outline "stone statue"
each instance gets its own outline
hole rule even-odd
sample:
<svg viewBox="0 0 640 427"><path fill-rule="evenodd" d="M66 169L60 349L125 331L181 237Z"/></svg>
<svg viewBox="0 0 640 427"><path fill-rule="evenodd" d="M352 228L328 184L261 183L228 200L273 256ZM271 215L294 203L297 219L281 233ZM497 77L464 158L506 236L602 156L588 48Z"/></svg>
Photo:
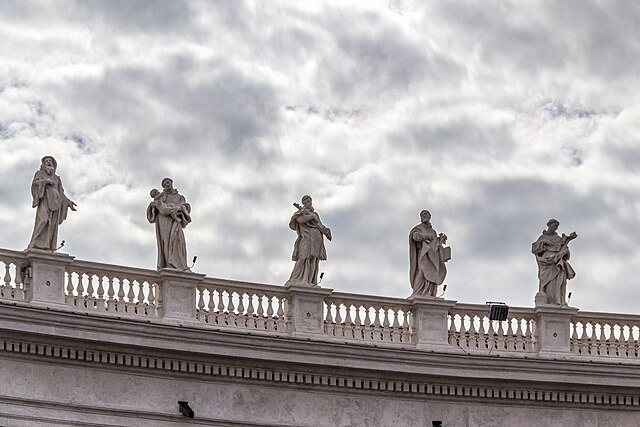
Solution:
<svg viewBox="0 0 640 427"><path fill-rule="evenodd" d="M535 298L536 304L548 304L566 306L566 281L575 277L575 272L569 263L570 254L568 244L572 240L578 237L574 231L568 236L563 233L561 237L556 233L560 222L555 219L550 219L547 223L548 229L543 231L541 236L532 245L532 252L536 257L538 267L539 291Z"/></svg>
<svg viewBox="0 0 640 427"><path fill-rule="evenodd" d="M40 169L36 172L32 182L31 189L33 200L32 207L37 208L33 233L27 249L38 249L52 251L57 250L57 242L58 226L67 218L68 210L76 211L76 204L65 196L64 191L60 177L55 174L57 167L57 161L51 156L46 156L41 159L41 164Z"/></svg>
<svg viewBox="0 0 640 427"><path fill-rule="evenodd" d="M436 297L437 287L443 283L447 273L445 262L451 259L451 248L442 246L446 243L447 236L442 233L438 235L430 223L431 215L429 211L425 210L420 212L421 224L417 225L409 232L410 280L413 291L412 296Z"/></svg>
<svg viewBox="0 0 640 427"><path fill-rule="evenodd" d="M183 196L179 194L177 190L173 188L173 180L165 177L162 181L163 192L159 192L156 188L150 191L152 199L147 209L147 218L150 223L155 223L157 244L157 269L170 268L180 270L189 270L187 263L186 241L183 230L191 221L190 213L191 208Z"/></svg>
<svg viewBox="0 0 640 427"><path fill-rule="evenodd" d="M314 209L312 205L312 199L308 194L302 197L302 206L294 202L294 206L298 209L293 215L289 223L289 227L297 233L297 238L294 244L292 259L295 263L293 270L285 286L296 285L306 285L317 286L318 278L319 261L328 259L324 244L323 235L331 242L332 237L330 229L323 225L318 214Z"/></svg>

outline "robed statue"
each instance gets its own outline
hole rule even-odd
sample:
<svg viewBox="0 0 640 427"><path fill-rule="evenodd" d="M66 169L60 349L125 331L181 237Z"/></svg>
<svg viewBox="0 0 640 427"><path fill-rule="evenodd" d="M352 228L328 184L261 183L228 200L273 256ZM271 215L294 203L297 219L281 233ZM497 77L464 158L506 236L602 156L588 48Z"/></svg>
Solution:
<svg viewBox="0 0 640 427"><path fill-rule="evenodd" d="M571 240L577 238L577 234L573 232L569 235L562 234L561 236L556 233L559 225L559 221L555 219L550 219L547 223L547 230L543 231L541 236L532 245L532 253L535 255L538 267L539 291L536 297L536 303L549 304L563 306L567 305L566 298L566 290L567 280L573 279L576 273L569 263L570 253L568 245Z"/></svg>
<svg viewBox="0 0 640 427"><path fill-rule="evenodd" d="M33 233L27 249L37 249L51 251L57 250L58 226L67 218L68 210L76 211L76 204L65 196L61 178L55 173L57 169L57 162L53 156L46 156L41 159L40 169L36 172L31 185L32 205L36 210L36 215Z"/></svg>
<svg viewBox="0 0 640 427"><path fill-rule="evenodd" d="M157 247L157 269L169 268L183 271L189 269L187 262L186 242L183 230L191 221L190 213L191 209L184 196L180 195L177 189L173 189L173 180L169 178L163 178L162 183L163 192L153 189L150 194L153 200L149 204L146 212L148 221L155 224Z"/></svg>
<svg viewBox="0 0 640 427"><path fill-rule="evenodd" d="M430 223L431 215L429 211L423 209L420 213L421 223L411 229L409 236L410 280L413 291L412 296L436 297L437 293L437 287L443 283L447 273L445 263L451 259L451 251L450 247L445 247L447 237L444 233L437 234Z"/></svg>
<svg viewBox="0 0 640 427"><path fill-rule="evenodd" d="M294 267L286 286L297 285L316 286L318 282L319 261L328 259L324 243L324 237L331 241L332 237L330 229L323 225L318 214L312 205L312 198L308 195L304 195L301 200L302 204L294 203L297 210L292 216L289 223L289 227L297 233L297 238L294 244L292 256L292 260L295 261Z"/></svg>

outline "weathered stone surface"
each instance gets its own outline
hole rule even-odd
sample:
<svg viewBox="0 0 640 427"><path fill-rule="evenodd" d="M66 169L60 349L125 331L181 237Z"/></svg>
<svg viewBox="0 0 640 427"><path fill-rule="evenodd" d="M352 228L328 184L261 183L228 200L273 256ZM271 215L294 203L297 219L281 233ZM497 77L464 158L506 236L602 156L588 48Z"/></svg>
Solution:
<svg viewBox="0 0 640 427"><path fill-rule="evenodd" d="M560 223L555 219L550 219L547 224L548 229L543 231L541 236L532 245L532 253L535 255L538 267L539 289L535 299L536 305L549 304L563 306L567 306L566 295L566 289L567 281L575 277L575 272L569 263L570 253L568 246L569 242L577 237L577 233L573 232L568 236L563 233L561 237L557 233L557 229Z"/></svg>
<svg viewBox="0 0 640 427"><path fill-rule="evenodd" d="M37 209L33 233L27 249L38 249L52 251L57 249L58 226L67 218L68 210L76 211L76 204L65 196L61 178L55 173L57 169L57 161L51 156L46 156L42 158L40 169L35 174L31 186L32 206Z"/></svg>
<svg viewBox="0 0 640 427"><path fill-rule="evenodd" d="M150 223L155 223L157 246L157 269L170 268L183 271L188 270L186 242L183 230L191 221L191 207L186 201L185 197L179 194L177 189L173 189L173 180L165 177L162 181L163 191L151 190L152 201L147 207L147 218Z"/></svg>
<svg viewBox="0 0 640 427"><path fill-rule="evenodd" d="M447 236L442 233L438 234L432 227L430 222L431 216L430 211L424 210L420 212L421 224L416 225L410 232L409 237L410 281L413 291L412 296L436 297L438 285L442 284L446 276L447 271L445 264L451 257L451 248L442 246L446 243Z"/></svg>
<svg viewBox="0 0 640 427"><path fill-rule="evenodd" d="M324 237L331 241L332 237L330 229L322 224L319 215L312 206L312 198L307 195L302 197L302 205L295 203L294 204L298 210L292 216L289 223L289 227L297 233L297 238L294 244L292 259L295 262L294 267L286 286L300 285L315 286L318 284L319 267L319 261L328 259L324 243Z"/></svg>

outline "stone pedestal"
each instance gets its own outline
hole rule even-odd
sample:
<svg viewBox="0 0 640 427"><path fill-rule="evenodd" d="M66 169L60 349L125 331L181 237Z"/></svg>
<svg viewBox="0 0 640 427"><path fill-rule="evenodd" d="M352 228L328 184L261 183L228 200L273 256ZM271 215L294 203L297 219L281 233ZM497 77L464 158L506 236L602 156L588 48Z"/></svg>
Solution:
<svg viewBox="0 0 640 427"><path fill-rule="evenodd" d="M417 349L440 351L448 351L451 347L448 340L448 319L449 311L456 303L456 301L416 296L407 299L413 302L412 312L411 333Z"/></svg>
<svg viewBox="0 0 640 427"><path fill-rule="evenodd" d="M164 319L185 322L192 322L196 323L196 304L197 286L203 279L205 275L187 271L185 272L172 269L159 269L160 281L160 316Z"/></svg>
<svg viewBox="0 0 640 427"><path fill-rule="evenodd" d="M320 336L324 336L324 299L333 293L333 289L322 288L318 286L308 286L292 285L286 287L289 293L287 315L289 319L289 330L293 336L301 337L316 338Z"/></svg>
<svg viewBox="0 0 640 427"><path fill-rule="evenodd" d="M533 333L534 344L534 348L540 355L555 356L566 356L570 354L570 326L571 318L578 313L578 309L566 306L562 307L554 305L540 305L535 308L536 315Z"/></svg>
<svg viewBox="0 0 640 427"><path fill-rule="evenodd" d="M68 254L32 249L24 252L28 259L28 265L24 266L27 277L25 277L26 289L26 299L31 305L49 308L66 308L65 299L65 274L66 266L72 263L74 258Z"/></svg>

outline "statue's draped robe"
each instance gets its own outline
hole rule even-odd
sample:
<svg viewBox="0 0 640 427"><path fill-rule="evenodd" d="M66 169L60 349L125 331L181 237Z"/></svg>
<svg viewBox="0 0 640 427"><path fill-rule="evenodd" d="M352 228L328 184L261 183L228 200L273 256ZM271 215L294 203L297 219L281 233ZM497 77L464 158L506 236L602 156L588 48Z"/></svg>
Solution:
<svg viewBox="0 0 640 427"><path fill-rule="evenodd" d="M147 209L147 218L150 223L155 223L158 256L157 257L157 269L170 268L181 270L188 270L187 260L186 243L183 229L191 220L190 214L191 208L183 196L175 190L173 191L163 191L162 195L159 200L168 206L165 207L155 201L150 203ZM177 215L180 221L173 219L170 214L172 210L177 211Z"/></svg>
<svg viewBox="0 0 640 427"><path fill-rule="evenodd" d="M412 229L409 236L410 280L414 295L431 296L436 297L437 286L443 283L447 273L445 262L447 259L444 249L436 232L430 225L423 224L419 224ZM427 235L429 242L424 241L420 234Z"/></svg>
<svg viewBox="0 0 640 427"><path fill-rule="evenodd" d="M319 261L327 259L326 249L325 249L323 237L327 230L321 222L319 215L311 209L298 210L292 217L289 223L289 227L293 230L297 232L297 238L294 244L292 259L295 263L293 270L287 284L309 284L316 285L318 277Z"/></svg>
<svg viewBox="0 0 640 427"><path fill-rule="evenodd" d="M28 249L41 249L55 251L57 248L57 241L58 227L67 217L68 209L72 206L72 202L64 195L64 191L60 177L54 173L48 174L45 170L41 169L35 173L32 183L31 190L33 201L32 205L37 208L34 229ZM54 185L45 185L45 179L51 179Z"/></svg>
<svg viewBox="0 0 640 427"><path fill-rule="evenodd" d="M567 280L575 277L575 272L568 261L570 257L567 246L567 253L559 260L555 259L562 247L562 237L555 233L544 232L532 246L532 253L535 254L538 266L539 290L545 293L549 304L562 305L566 305L566 286Z"/></svg>

